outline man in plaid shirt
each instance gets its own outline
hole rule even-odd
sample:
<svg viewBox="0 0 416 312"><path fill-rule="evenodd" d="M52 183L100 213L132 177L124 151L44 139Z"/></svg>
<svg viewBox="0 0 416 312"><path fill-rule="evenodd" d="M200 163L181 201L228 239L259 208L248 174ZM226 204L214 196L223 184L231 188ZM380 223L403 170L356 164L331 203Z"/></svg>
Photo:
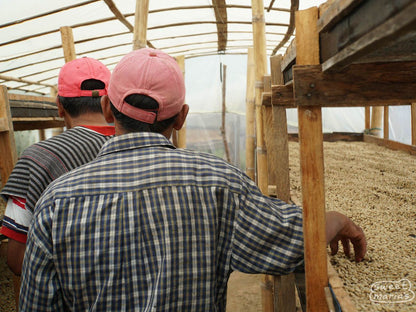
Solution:
<svg viewBox="0 0 416 312"><path fill-rule="evenodd" d="M23 267L23 283L20 300L20 311L225 311L228 276L235 270L250 273L287 274L303 263L302 212L300 208L262 195L258 188L244 173L221 159L208 154L176 148L168 141L173 129L181 129L189 108L184 102L185 91L182 73L173 58L158 50L140 49L127 54L113 70L107 96L102 99L103 112L108 122L115 121L116 137L105 143L97 159L59 178L48 187L35 209L35 221L29 231L28 244ZM361 229L345 216L331 211L327 216L327 237L333 247L339 239L344 243L353 242L357 262L364 257L366 250L366 239Z"/></svg>

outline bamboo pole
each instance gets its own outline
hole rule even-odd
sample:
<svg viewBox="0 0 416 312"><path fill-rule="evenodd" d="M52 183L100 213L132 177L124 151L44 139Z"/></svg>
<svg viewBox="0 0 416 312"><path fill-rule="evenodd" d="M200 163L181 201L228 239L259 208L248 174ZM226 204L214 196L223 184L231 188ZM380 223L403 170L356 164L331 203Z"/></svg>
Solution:
<svg viewBox="0 0 416 312"><path fill-rule="evenodd" d="M226 160L230 163L231 161L228 143L226 135L226 72L227 66L223 63L222 70L222 118L221 133L222 135L225 152Z"/></svg>
<svg viewBox="0 0 416 312"><path fill-rule="evenodd" d="M265 29L264 6L263 1L257 0L252 0L252 18L253 34L254 56L256 66L255 75L255 96L256 128L256 137L257 177L257 183L262 193L268 195L268 176L267 157L264 139L264 133L261 103L263 88L263 77L267 72L267 57L266 50ZM265 274L263 277L262 292L262 303L264 312L270 312L274 310L273 301L273 277Z"/></svg>
<svg viewBox="0 0 416 312"><path fill-rule="evenodd" d="M146 47L147 39L146 41L147 35L147 25L149 5L149 0L136 0L135 22L134 26L133 45L133 50L135 50Z"/></svg>
<svg viewBox="0 0 416 312"><path fill-rule="evenodd" d="M307 312L323 312L328 311L324 289L328 284L325 221L324 171L323 152L322 118L321 107L298 106L301 179L302 181L304 246L307 308ZM296 12L296 63L300 65L314 65L319 64L319 36L317 28L318 8L314 7L306 10Z"/></svg>
<svg viewBox="0 0 416 312"><path fill-rule="evenodd" d="M366 106L365 109L365 130L367 130L367 132L370 128L370 115L371 115L370 111L370 107L368 106Z"/></svg>
<svg viewBox="0 0 416 312"><path fill-rule="evenodd" d="M381 129L383 122L383 107L381 106L373 106L372 109L371 119L371 123L370 134L374 135L378 137L381 137Z"/></svg>
<svg viewBox="0 0 416 312"><path fill-rule="evenodd" d="M63 26L65 27L60 27L61 37L64 54L65 62L73 61L76 57L75 47L74 44L73 33L71 28L67 26Z"/></svg>
<svg viewBox="0 0 416 312"><path fill-rule="evenodd" d="M411 127L412 135L411 142L412 145L416 145L416 103L412 103L411 106Z"/></svg>
<svg viewBox="0 0 416 312"><path fill-rule="evenodd" d="M176 129L174 134L177 138L177 145L175 145L179 148L186 148L186 120L182 128L178 131L176 131ZM183 75L185 75L185 57L183 56L177 56L176 59L177 62L182 71Z"/></svg>
<svg viewBox="0 0 416 312"><path fill-rule="evenodd" d="M389 139L389 106L384 106L383 123L383 134L384 139Z"/></svg>
<svg viewBox="0 0 416 312"><path fill-rule="evenodd" d="M255 91L254 87L255 81L255 72L254 53L253 48L249 48L247 55L248 55L247 62L247 76L246 99L246 173L254 182L255 178L255 156L254 152L255 146L255 107L254 103L255 99Z"/></svg>

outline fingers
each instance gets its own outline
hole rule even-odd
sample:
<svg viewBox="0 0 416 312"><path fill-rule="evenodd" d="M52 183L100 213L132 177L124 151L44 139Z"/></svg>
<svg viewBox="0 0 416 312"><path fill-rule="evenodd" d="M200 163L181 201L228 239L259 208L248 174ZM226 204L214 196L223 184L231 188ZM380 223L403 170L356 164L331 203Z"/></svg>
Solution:
<svg viewBox="0 0 416 312"><path fill-rule="evenodd" d="M330 243L331 255L336 255L338 251L338 240L334 239L336 240L331 241Z"/></svg>

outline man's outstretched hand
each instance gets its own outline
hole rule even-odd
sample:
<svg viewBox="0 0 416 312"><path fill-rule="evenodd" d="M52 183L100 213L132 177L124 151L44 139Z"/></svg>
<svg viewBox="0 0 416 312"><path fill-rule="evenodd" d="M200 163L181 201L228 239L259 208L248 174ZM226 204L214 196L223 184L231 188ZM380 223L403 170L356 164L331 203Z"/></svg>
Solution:
<svg viewBox="0 0 416 312"><path fill-rule="evenodd" d="M367 242L363 230L350 219L346 216L340 213L334 211L326 212L326 234L327 242L330 246L331 250L331 254L334 255L338 252L338 245L340 240L342 243L345 255L348 257L350 256L350 241L352 244L354 249L355 259L356 262L359 262L363 260L366 253L367 247Z"/></svg>

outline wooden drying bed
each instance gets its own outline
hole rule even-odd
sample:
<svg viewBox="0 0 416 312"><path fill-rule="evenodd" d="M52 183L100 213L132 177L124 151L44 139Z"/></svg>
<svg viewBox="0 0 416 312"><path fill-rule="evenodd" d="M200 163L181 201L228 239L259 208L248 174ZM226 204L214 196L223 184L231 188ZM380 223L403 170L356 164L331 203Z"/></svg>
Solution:
<svg viewBox="0 0 416 312"><path fill-rule="evenodd" d="M411 103L416 101L416 2L412 0L389 1L385 0L334 0L323 5L320 9L314 8L297 12L296 19L296 37L284 56L280 56L279 62L272 62L271 72L281 71L284 83L272 85L263 93L262 99L264 107L298 109L299 132L304 220L305 257L307 304L307 311L329 311L325 299L325 288L328 284L327 258L324 227L325 219L325 207L323 161L322 107L380 106L399 105L412 105L412 143L416 142L416 105ZM267 151L271 150L272 141L266 139ZM409 152L415 151L415 146L407 146ZM372 137L364 136L364 140L374 141ZM377 141L392 145L390 140ZM279 137L287 137L287 133L280 133ZM395 148L401 144L394 144Z"/></svg>

